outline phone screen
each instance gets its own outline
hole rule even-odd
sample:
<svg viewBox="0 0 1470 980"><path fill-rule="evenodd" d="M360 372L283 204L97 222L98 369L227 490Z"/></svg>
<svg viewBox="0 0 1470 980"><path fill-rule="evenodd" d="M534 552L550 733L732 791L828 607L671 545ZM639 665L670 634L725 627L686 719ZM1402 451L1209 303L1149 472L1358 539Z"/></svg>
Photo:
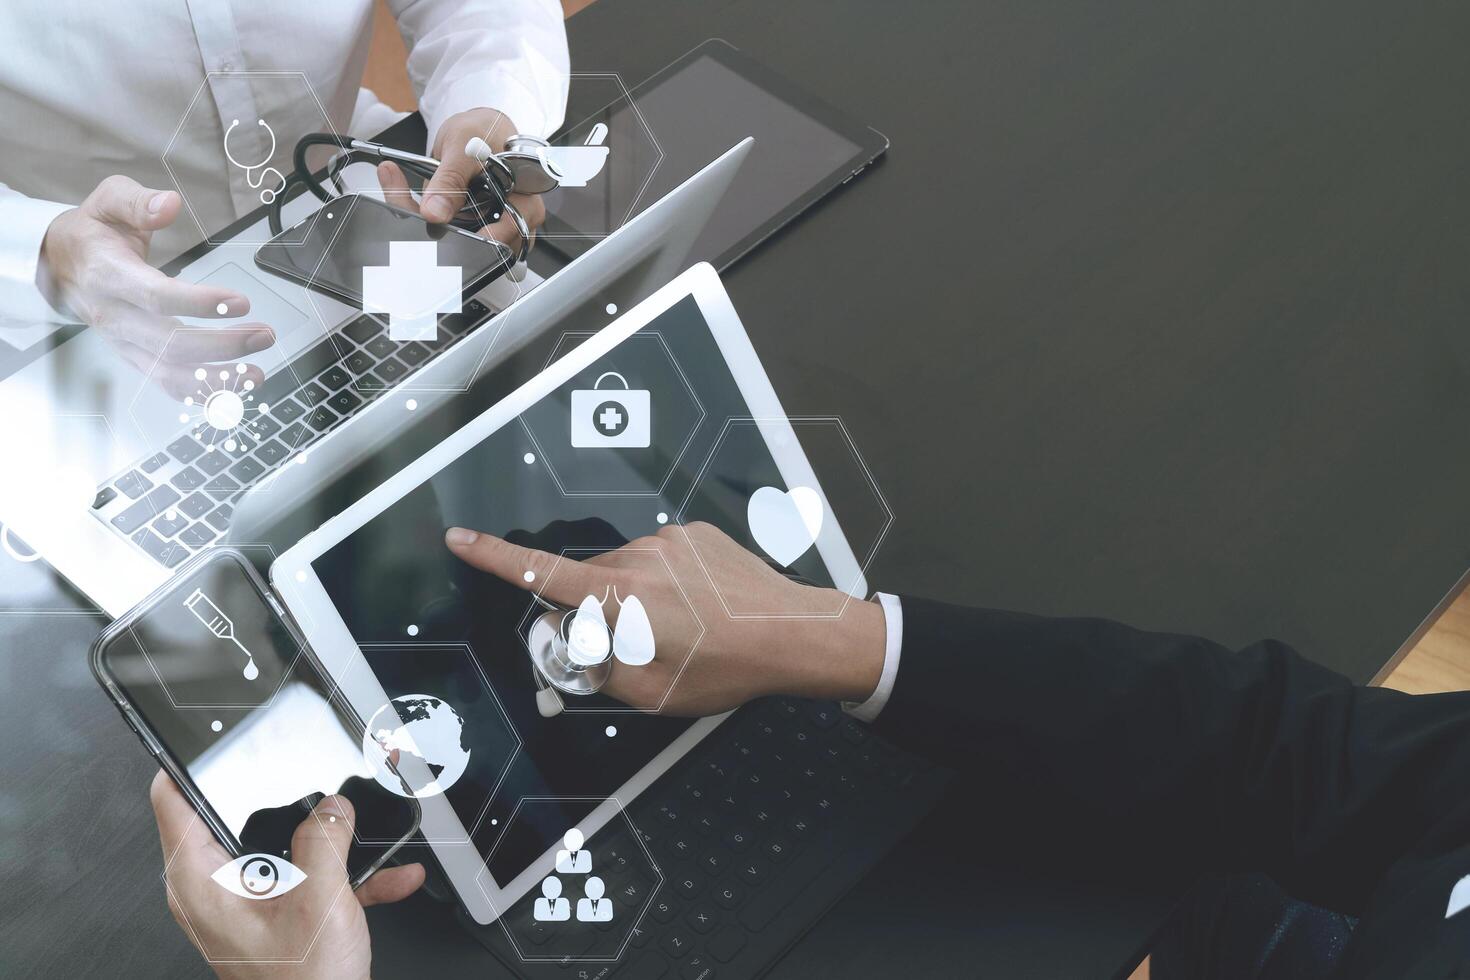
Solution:
<svg viewBox="0 0 1470 980"><path fill-rule="evenodd" d="M202 796L215 818L243 850L290 857L292 833L324 795L339 793L349 798L356 811L355 840L348 854L348 876L354 881L378 864L418 828L419 808L391 769L377 766L362 724L324 681L287 625L268 606L258 582L239 555L223 552L176 578L174 586L128 626L111 635L97 651L97 667L118 689L167 755L185 772L197 796Z"/></svg>
<svg viewBox="0 0 1470 980"><path fill-rule="evenodd" d="M364 269L375 268L390 282L400 274L422 291L437 273L430 268L408 266L423 261L418 254L395 262L391 246L406 243L431 243L435 247L436 261L422 264L447 270L458 269L460 291L433 289L433 299L456 301L489 283L513 265L513 256L505 246L451 226L432 226L413 213L364 196L347 195L323 207L308 223L304 239L299 228L288 229L255 252L258 265L354 305L362 306Z"/></svg>

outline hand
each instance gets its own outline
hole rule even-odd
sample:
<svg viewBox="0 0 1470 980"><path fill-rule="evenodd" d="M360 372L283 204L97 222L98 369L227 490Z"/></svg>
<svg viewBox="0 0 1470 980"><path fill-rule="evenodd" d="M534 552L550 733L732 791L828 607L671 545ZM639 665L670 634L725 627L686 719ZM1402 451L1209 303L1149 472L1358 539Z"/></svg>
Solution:
<svg viewBox="0 0 1470 980"><path fill-rule="evenodd" d="M370 877L355 893L347 886L344 859L351 842L355 815L351 803L341 796L326 797L299 826L292 838L291 861L308 875L297 887L277 897L262 900L242 898L221 887L210 875L231 860L166 772L160 771L149 789L160 833L167 871L169 909L194 944L216 962L211 964L220 978L289 978L300 980L370 978L370 938L363 908L376 904L396 902L415 892L424 881L423 865L414 864L382 869ZM284 958L285 951L308 951L302 963L218 962L256 958Z"/></svg>
<svg viewBox="0 0 1470 980"><path fill-rule="evenodd" d="M883 664L886 637L883 612L876 603L851 600L844 607L842 593L790 581L711 524L696 523L681 527L665 526L658 533L581 562L514 545L493 536L459 528L448 529L445 540L451 551L468 564L564 606L575 607L589 594L600 598L612 587L619 596L637 595L647 611L656 640L655 660L644 666L633 667L614 661L604 692L632 706L660 705L659 712L676 715L710 715L731 709L753 698L775 694L853 701L864 701L877 686ZM730 618L711 582L711 576L750 607L826 618ZM617 602L604 606L610 625L616 624ZM705 632L686 615L690 604ZM646 553L656 550L662 562Z"/></svg>
<svg viewBox="0 0 1470 980"><path fill-rule="evenodd" d="M442 164L424 188L422 203L415 203L401 168L389 161L378 165L378 177L388 203L419 213L430 223L442 224L450 221L467 202L468 182L482 173L481 163L464 152L466 144L472 137L481 137L496 153L504 151L506 140L517 131L506 115L490 107L464 111L449 117L440 128L431 152ZM520 213L533 233L544 222L545 210L540 195L510 194L507 199ZM510 215L504 214L499 220L480 229L477 234L497 240L519 252L520 234Z"/></svg>
<svg viewBox="0 0 1470 980"><path fill-rule="evenodd" d="M54 218L42 243L42 257L56 289L55 301L98 330L131 364L178 398L201 393L194 371L208 363L237 360L270 347L276 338L270 328L257 322L219 330L183 330L175 315L222 319L242 316L250 310L249 300L233 290L178 281L147 265L146 256L152 233L173 223L182 205L178 193L146 189L127 177L116 175L103 180L81 205ZM263 371L252 365L235 382L263 383Z"/></svg>

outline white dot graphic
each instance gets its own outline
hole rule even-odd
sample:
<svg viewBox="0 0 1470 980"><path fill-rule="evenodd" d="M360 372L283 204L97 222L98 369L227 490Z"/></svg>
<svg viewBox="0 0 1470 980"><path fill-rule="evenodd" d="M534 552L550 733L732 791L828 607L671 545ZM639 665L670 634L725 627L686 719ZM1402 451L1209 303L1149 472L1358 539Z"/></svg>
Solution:
<svg viewBox="0 0 1470 980"><path fill-rule="evenodd" d="M406 632L411 637L417 636L419 633L419 627L415 624L410 624L407 628Z"/></svg>
<svg viewBox="0 0 1470 980"><path fill-rule="evenodd" d="M617 730L616 726L610 725L605 728L605 735L610 738L617 736Z"/></svg>
<svg viewBox="0 0 1470 980"><path fill-rule="evenodd" d="M528 465L534 464L536 458L534 453L528 452L523 455L523 461Z"/></svg>
<svg viewBox="0 0 1470 980"><path fill-rule="evenodd" d="M657 523L661 525L666 524L668 520L668 516L666 512L659 512L656 516Z"/></svg>
<svg viewBox="0 0 1470 980"><path fill-rule="evenodd" d="M534 582L536 577L534 571L528 570L523 575L524 580L528 583Z"/></svg>
<svg viewBox="0 0 1470 980"><path fill-rule="evenodd" d="M492 826L494 826L498 825L498 819L492 818L491 822Z"/></svg>
<svg viewBox="0 0 1470 980"><path fill-rule="evenodd" d="M222 316L227 314L228 310L228 304L221 302L216 307L217 314Z"/></svg>
<svg viewBox="0 0 1470 980"><path fill-rule="evenodd" d="M618 311L618 306L614 303L608 303L605 309L608 315L615 315Z"/></svg>
<svg viewBox="0 0 1470 980"><path fill-rule="evenodd" d="M211 726L211 730L217 733L222 731L223 726L220 720L217 719L212 721Z"/></svg>
<svg viewBox="0 0 1470 980"><path fill-rule="evenodd" d="M206 371L202 368L200 368L195 370L194 376L196 380L204 380L207 375Z"/></svg>
<svg viewBox="0 0 1470 980"><path fill-rule="evenodd" d="M214 428L220 430L231 430L240 424L245 414L245 406L240 394L230 390L219 390L208 394L203 407L205 421Z"/></svg>
<svg viewBox="0 0 1470 980"><path fill-rule="evenodd" d="M418 406L416 399L409 398L405 404L408 411L414 411Z"/></svg>

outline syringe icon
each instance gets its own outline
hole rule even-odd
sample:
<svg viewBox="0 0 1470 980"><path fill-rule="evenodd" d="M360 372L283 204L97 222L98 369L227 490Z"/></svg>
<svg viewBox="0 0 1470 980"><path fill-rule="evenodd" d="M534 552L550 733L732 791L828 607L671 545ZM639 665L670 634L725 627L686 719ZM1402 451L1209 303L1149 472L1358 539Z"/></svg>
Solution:
<svg viewBox="0 0 1470 980"><path fill-rule="evenodd" d="M230 640L247 656L247 663L242 673L246 680L254 680L260 673L250 652L235 635L233 621L221 611L215 602L200 589L196 587L182 604L217 638Z"/></svg>

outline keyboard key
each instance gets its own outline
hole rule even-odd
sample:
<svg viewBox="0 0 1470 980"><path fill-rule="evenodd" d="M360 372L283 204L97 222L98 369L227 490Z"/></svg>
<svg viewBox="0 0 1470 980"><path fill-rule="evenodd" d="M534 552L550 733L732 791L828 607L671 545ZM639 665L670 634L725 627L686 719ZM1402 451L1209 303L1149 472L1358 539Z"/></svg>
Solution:
<svg viewBox="0 0 1470 980"><path fill-rule="evenodd" d="M743 852L753 845L753 836L747 828L737 827L726 832L723 838L724 845L737 852Z"/></svg>
<svg viewBox="0 0 1470 980"><path fill-rule="evenodd" d="M719 917L709 908L695 907L685 916L685 920L691 928L700 933L707 933L718 925Z"/></svg>
<svg viewBox="0 0 1470 980"><path fill-rule="evenodd" d="M251 483L266 471L266 466L259 461L249 456L238 461L229 471L230 475L244 485Z"/></svg>
<svg viewBox="0 0 1470 980"><path fill-rule="evenodd" d="M678 910L670 900L660 900L654 902L650 908L650 914L658 923L667 923L677 916Z"/></svg>
<svg viewBox="0 0 1470 980"><path fill-rule="evenodd" d="M284 425L291 423L305 414L305 409L293 399L288 398L276 403L272 403L269 416L278 422Z"/></svg>
<svg viewBox="0 0 1470 980"><path fill-rule="evenodd" d="M753 887L759 887L769 879L768 867L764 862L758 859L747 859L737 863L737 873L741 879Z"/></svg>
<svg viewBox="0 0 1470 980"><path fill-rule="evenodd" d="M350 390L343 389L331 397L327 403L334 410L344 416L350 414L363 404L363 400Z"/></svg>
<svg viewBox="0 0 1470 980"><path fill-rule="evenodd" d="M326 400L329 394L327 390L315 382L307 382L296 394L296 398L308 407L317 405Z"/></svg>
<svg viewBox="0 0 1470 980"><path fill-rule="evenodd" d="M744 901L745 891L743 886L732 881L727 881L716 886L712 894L714 901L723 908L730 909L735 909Z"/></svg>
<svg viewBox="0 0 1470 980"><path fill-rule="evenodd" d="M360 377L368 372L376 362L374 358L365 351L358 350L351 353L345 360L345 364L352 375Z"/></svg>
<svg viewBox="0 0 1470 980"><path fill-rule="evenodd" d="M195 465L208 477L216 476L225 470L230 464L230 459L221 451L217 449L205 453L199 457Z"/></svg>
<svg viewBox="0 0 1470 980"><path fill-rule="evenodd" d="M157 561L166 567L174 568L188 556L188 549L164 540L146 528L133 535L132 540Z"/></svg>
<svg viewBox="0 0 1470 980"><path fill-rule="evenodd" d="M202 493L194 493L178 505L178 510L192 519L197 520L216 507L215 503Z"/></svg>
<svg viewBox="0 0 1470 980"><path fill-rule="evenodd" d="M374 368L373 375L389 386L393 385L408 373L408 369L399 361L394 358L390 357L383 360Z"/></svg>
<svg viewBox="0 0 1470 980"><path fill-rule="evenodd" d="M636 948L642 948L651 940L652 936L651 932L646 929L635 927L632 931L630 939L631 945Z"/></svg>
<svg viewBox="0 0 1470 980"><path fill-rule="evenodd" d="M272 440L261 445L254 453L255 458L268 466L274 466L287 456L290 452L278 440Z"/></svg>
<svg viewBox="0 0 1470 980"><path fill-rule="evenodd" d="M724 854L717 852L711 851L706 853L700 858L699 865L706 873L715 876L721 873L727 865L727 860Z"/></svg>
<svg viewBox="0 0 1470 980"><path fill-rule="evenodd" d="M292 361L290 365L291 371L285 373L303 381L314 378L329 366L340 361L340 350L330 338L319 343Z"/></svg>
<svg viewBox="0 0 1470 980"><path fill-rule="evenodd" d="M181 491L190 491L196 489L205 482L205 476L197 469L193 467L188 467L175 475L170 481L173 486Z"/></svg>
<svg viewBox="0 0 1470 980"><path fill-rule="evenodd" d="M223 504L210 513L206 519L209 525L221 532L227 530L229 525L229 521L233 508L227 504Z"/></svg>
<svg viewBox="0 0 1470 980"><path fill-rule="evenodd" d="M807 715L818 728L825 729L836 726L842 719L842 712L833 704L829 702L813 702L808 706Z"/></svg>
<svg viewBox="0 0 1470 980"><path fill-rule="evenodd" d="M379 335L364 344L365 349L376 358L381 359L389 357L396 352L398 345L393 342L383 335Z"/></svg>
<svg viewBox="0 0 1470 980"><path fill-rule="evenodd" d="M680 969L680 974L683 980L713 980L715 974L713 965L709 961L707 956L700 955L692 957L684 962Z"/></svg>
<svg viewBox="0 0 1470 980"><path fill-rule="evenodd" d="M791 845L780 839L773 839L767 841L762 848L762 853L770 860L776 863L783 863L791 858Z"/></svg>
<svg viewBox="0 0 1470 980"><path fill-rule="evenodd" d="M711 957L722 963L731 962L747 943L747 937L744 931L737 927L731 926L716 933L707 943L707 949Z"/></svg>
<svg viewBox="0 0 1470 980"><path fill-rule="evenodd" d="M203 447L189 435L185 434L167 446L166 451L176 459L186 464L191 462L204 451Z"/></svg>
<svg viewBox="0 0 1470 980"><path fill-rule="evenodd" d="M161 452L150 457L140 464L140 468L146 473L153 473L163 466L169 461L169 456L165 453Z"/></svg>
<svg viewBox="0 0 1470 980"><path fill-rule="evenodd" d="M260 441L268 440L281 430L282 425L266 414L258 414L249 424L250 433Z"/></svg>
<svg viewBox="0 0 1470 980"><path fill-rule="evenodd" d="M306 420L311 427L318 432L325 432L338 420L338 416L323 405L319 405L308 415Z"/></svg>
<svg viewBox="0 0 1470 980"><path fill-rule="evenodd" d="M412 368L421 364L432 355L432 350L420 343L412 343L402 346L396 356Z"/></svg>
<svg viewBox="0 0 1470 980"><path fill-rule="evenodd" d="M359 345L366 344L370 339L383 333L383 328L380 322L369 316L363 315L345 325L341 330L343 334Z"/></svg>
<svg viewBox="0 0 1470 980"><path fill-rule="evenodd" d="M138 500L153 487L154 483L140 472L134 470L115 480L115 486L131 499Z"/></svg>
<svg viewBox="0 0 1470 980"><path fill-rule="evenodd" d="M221 444L231 458L238 459L246 455L256 447L257 443L242 432L235 432Z"/></svg>
<svg viewBox="0 0 1470 980"><path fill-rule="evenodd" d="M673 872L671 880L676 892L687 900L696 896L702 891L704 884L704 879L693 871L691 866L685 865Z"/></svg>
<svg viewBox="0 0 1470 980"><path fill-rule="evenodd" d="M670 956L676 959L681 958L689 952L692 946L692 939L688 934L678 930L671 930L665 932L659 942L659 947Z"/></svg>
<svg viewBox="0 0 1470 980"><path fill-rule="evenodd" d="M318 375L315 382L330 391L335 391L341 388L351 380L350 374L339 365L332 365Z"/></svg>
<svg viewBox="0 0 1470 980"><path fill-rule="evenodd" d="M153 521L152 527L162 538L170 538L189 525L189 519L174 508L170 508Z"/></svg>
<svg viewBox="0 0 1470 980"><path fill-rule="evenodd" d="M112 519L111 523L123 533L132 534L180 499L180 494L172 488L166 485L157 487Z"/></svg>
<svg viewBox="0 0 1470 980"><path fill-rule="evenodd" d="M218 476L211 480L203 489L217 500L223 500L234 495L241 489L239 484L228 476Z"/></svg>
<svg viewBox="0 0 1470 980"><path fill-rule="evenodd" d="M299 449L312 439L314 434L301 422L296 422L283 429L280 435L281 442L289 449Z"/></svg>
<svg viewBox="0 0 1470 980"><path fill-rule="evenodd" d="M206 546L218 536L217 532L203 523L195 523L179 535L179 540L190 547L197 550Z"/></svg>
<svg viewBox="0 0 1470 980"><path fill-rule="evenodd" d="M118 493L113 487L105 486L99 489L92 504L92 509L101 509L113 500L117 498Z"/></svg>

